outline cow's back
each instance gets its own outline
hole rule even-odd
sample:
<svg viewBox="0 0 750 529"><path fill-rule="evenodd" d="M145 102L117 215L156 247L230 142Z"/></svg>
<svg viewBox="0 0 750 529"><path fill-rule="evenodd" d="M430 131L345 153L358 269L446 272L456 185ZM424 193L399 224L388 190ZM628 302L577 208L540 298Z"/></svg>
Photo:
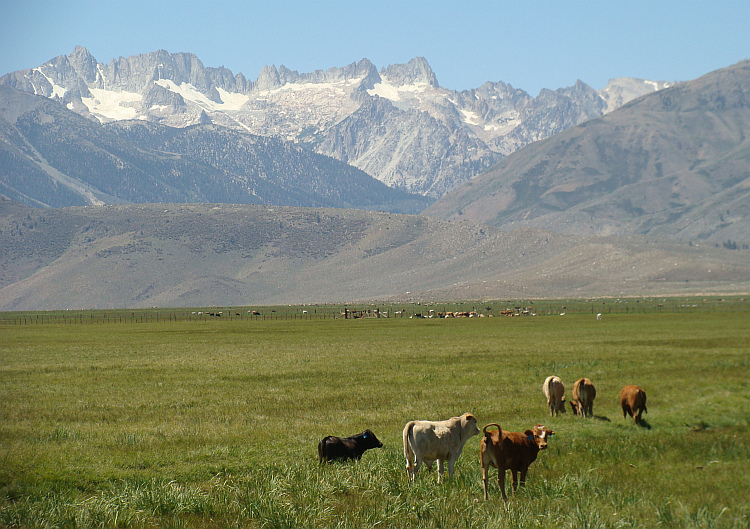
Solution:
<svg viewBox="0 0 750 529"><path fill-rule="evenodd" d="M596 395L596 391L592 382L587 378L581 378L574 384L572 393L573 399L584 402L588 402L594 399Z"/></svg>
<svg viewBox="0 0 750 529"><path fill-rule="evenodd" d="M414 453L426 458L435 459L446 457L449 448L451 437L451 432L450 425L445 424L450 421L410 421L410 433L408 438Z"/></svg>
<svg viewBox="0 0 750 529"><path fill-rule="evenodd" d="M543 385L543 389L551 416L560 412L565 412L564 403L564 386L561 379L556 376L548 376Z"/></svg>
<svg viewBox="0 0 750 529"><path fill-rule="evenodd" d="M647 410L646 405L646 393L640 386L634 385L628 385L623 388L620 395L620 400L624 415L629 414L638 422L642 413Z"/></svg>
<svg viewBox="0 0 750 529"><path fill-rule="evenodd" d="M544 393L547 398L561 398L564 394L564 385L562 381L559 377L555 376L551 376L546 379L544 386Z"/></svg>
<svg viewBox="0 0 750 529"><path fill-rule="evenodd" d="M577 412L579 416L593 415L592 407L596 394L596 390L592 382L587 378L581 378L574 383L572 394L573 398L573 402L576 402L578 406Z"/></svg>
<svg viewBox="0 0 750 529"><path fill-rule="evenodd" d="M596 395L596 391L595 387L589 379L585 379L581 386L581 398L584 402L589 403L595 399Z"/></svg>

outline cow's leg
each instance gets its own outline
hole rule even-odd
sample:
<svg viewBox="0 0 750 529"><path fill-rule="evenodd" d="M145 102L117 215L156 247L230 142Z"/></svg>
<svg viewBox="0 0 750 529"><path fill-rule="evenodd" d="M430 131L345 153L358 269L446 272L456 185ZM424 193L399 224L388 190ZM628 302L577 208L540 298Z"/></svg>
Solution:
<svg viewBox="0 0 750 529"><path fill-rule="evenodd" d="M480 463L482 467L482 480L484 495L484 500L487 501L488 499L488 475L489 465L485 464L482 457Z"/></svg>
<svg viewBox="0 0 750 529"><path fill-rule="evenodd" d="M503 498L506 502L508 499L505 490L505 478L506 470L499 467L498 468L498 485L500 489Z"/></svg>
<svg viewBox="0 0 750 529"><path fill-rule="evenodd" d="M453 456L450 456L448 460L448 471L449 477L451 477L452 478L454 470L454 466L456 462L457 458Z"/></svg>
<svg viewBox="0 0 750 529"><path fill-rule="evenodd" d="M554 405L551 398L548 398L547 403L550 412L550 416L554 416Z"/></svg>
<svg viewBox="0 0 750 529"><path fill-rule="evenodd" d="M525 487L526 477L528 469L528 466L524 465L522 465L520 469L520 483L521 487Z"/></svg>
<svg viewBox="0 0 750 529"><path fill-rule="evenodd" d="M441 458L437 460L438 465L437 468L438 471L437 482L441 484L444 471L444 460Z"/></svg>
<svg viewBox="0 0 750 529"><path fill-rule="evenodd" d="M513 468L511 468L512 483L512 487L514 494L515 494L518 485L517 474L517 469Z"/></svg>

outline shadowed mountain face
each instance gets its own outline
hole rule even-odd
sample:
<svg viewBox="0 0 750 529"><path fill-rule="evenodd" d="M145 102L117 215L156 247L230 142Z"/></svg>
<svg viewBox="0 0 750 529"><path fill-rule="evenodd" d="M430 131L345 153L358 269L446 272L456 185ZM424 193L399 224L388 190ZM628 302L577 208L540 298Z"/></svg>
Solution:
<svg viewBox="0 0 750 529"><path fill-rule="evenodd" d="M446 196L424 212L445 219L483 222L505 229L526 226L577 235L591 234L604 235L642 234L685 241L750 242L750 87L750 60L640 98L603 117L593 119L545 140L532 144L508 157L482 175Z"/></svg>
<svg viewBox="0 0 750 529"><path fill-rule="evenodd" d="M142 121L122 121L105 126L84 118L52 100L0 85L0 193L12 199L39 207L61 207L75 205L156 202L190 202L274 204L295 206L357 208L411 213L422 210L432 200L390 188L361 171L337 160L308 151L276 138L266 138L210 124L199 124L179 129Z"/></svg>
<svg viewBox="0 0 750 529"><path fill-rule="evenodd" d="M427 217L351 210L244 205L150 204L50 209L31 208L4 199L0 201L0 310L286 304L382 300L423 300L579 297L602 295L654 295L676 293L747 292L750 288L750 262L745 251L730 250L712 245L658 244L635 238L581 238L528 229L506 232L467 222L453 223Z"/></svg>

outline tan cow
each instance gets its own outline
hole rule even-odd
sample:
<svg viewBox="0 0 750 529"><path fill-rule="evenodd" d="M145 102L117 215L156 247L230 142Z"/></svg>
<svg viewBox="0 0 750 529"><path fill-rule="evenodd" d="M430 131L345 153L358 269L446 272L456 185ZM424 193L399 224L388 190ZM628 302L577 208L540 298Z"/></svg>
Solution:
<svg viewBox="0 0 750 529"><path fill-rule="evenodd" d="M455 463L460 455L464 445L469 438L479 433L476 417L469 413L465 413L459 417L455 417L442 421L411 421L407 423L403 431L404 452L407 463L407 472L411 482L415 479L422 461L428 468L432 468L432 464L436 459L438 462L438 483L442 482L442 477L444 470L444 462L448 462L448 474L452 477Z"/></svg>
<svg viewBox="0 0 750 529"><path fill-rule="evenodd" d="M482 468L482 479L485 501L488 501L488 474L490 466L498 469L498 483L503 499L507 501L507 496L505 490L505 474L507 469L511 471L513 492L517 490L519 472L521 486L525 485L526 477L529 466L535 461L539 451L547 448L547 439L554 435L554 431L546 429L545 425L538 425L533 428L522 433L503 431L497 423L490 423L483 428L484 436L480 443L480 464ZM496 426L497 430L487 431L490 426Z"/></svg>
<svg viewBox="0 0 750 529"><path fill-rule="evenodd" d="M551 416L566 412L565 407L564 385L559 377L555 376L548 376L543 385L543 390L544 394L547 399L547 404Z"/></svg>
<svg viewBox="0 0 750 529"><path fill-rule="evenodd" d="M646 393L640 386L634 385L627 385L622 390L620 394L620 401L624 418L630 415L634 420L635 424L639 424L641 421L641 416L643 412L647 412L646 403Z"/></svg>
<svg viewBox="0 0 750 529"><path fill-rule="evenodd" d="M587 378L581 378L575 382L572 392L572 396L573 400L570 403L574 413L582 417L593 417L593 402L596 396L596 390L592 382Z"/></svg>

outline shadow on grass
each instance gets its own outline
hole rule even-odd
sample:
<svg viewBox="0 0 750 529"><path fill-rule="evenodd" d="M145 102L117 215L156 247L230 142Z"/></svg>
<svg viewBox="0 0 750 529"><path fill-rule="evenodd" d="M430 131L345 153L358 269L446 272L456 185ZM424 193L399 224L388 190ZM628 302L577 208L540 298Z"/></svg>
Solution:
<svg viewBox="0 0 750 529"><path fill-rule="evenodd" d="M652 427L648 421L644 419L641 419L640 421L636 423L639 427L649 430L652 428Z"/></svg>
<svg viewBox="0 0 750 529"><path fill-rule="evenodd" d="M602 416L594 415L593 418L600 421L605 422L612 422L610 421L612 420L605 416Z"/></svg>

